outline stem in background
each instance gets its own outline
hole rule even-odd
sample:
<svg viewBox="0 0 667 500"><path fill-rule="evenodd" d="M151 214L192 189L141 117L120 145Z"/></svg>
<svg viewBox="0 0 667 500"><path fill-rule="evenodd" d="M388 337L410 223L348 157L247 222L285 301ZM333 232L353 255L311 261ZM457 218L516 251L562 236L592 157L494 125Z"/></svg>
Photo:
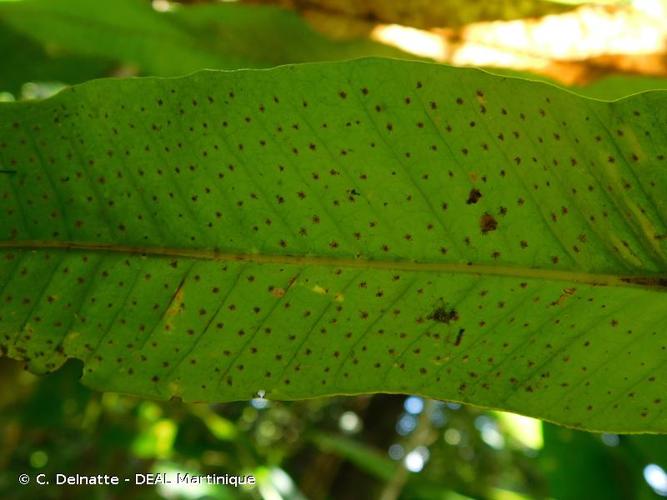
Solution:
<svg viewBox="0 0 667 500"><path fill-rule="evenodd" d="M434 401L430 399L424 399L424 407L420 415L416 428L405 444L405 456L420 446L428 446L433 442L434 434L434 430L431 423L431 417L435 407ZM409 472L402 460L398 465L395 473L392 478L385 486L380 496L380 500L397 500L409 478Z"/></svg>

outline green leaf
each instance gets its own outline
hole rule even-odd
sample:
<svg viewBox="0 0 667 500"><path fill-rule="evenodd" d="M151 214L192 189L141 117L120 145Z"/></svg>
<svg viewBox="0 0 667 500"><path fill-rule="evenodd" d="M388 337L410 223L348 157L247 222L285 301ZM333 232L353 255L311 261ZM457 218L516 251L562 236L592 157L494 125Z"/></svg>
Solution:
<svg viewBox="0 0 667 500"><path fill-rule="evenodd" d="M310 441L318 447L321 451L336 455L346 460L371 476L384 482L389 481L403 466L401 462L392 461L386 454L370 445L342 435L336 435L319 432L313 432L308 435ZM403 489L408 498L467 498L456 494L440 482L411 474L407 479Z"/></svg>
<svg viewBox="0 0 667 500"><path fill-rule="evenodd" d="M338 435L332 435L319 432L315 432L310 434L310 440L321 450L328 453L332 453L344 458L372 476L384 481L389 481L401 465L390 460L385 453L366 444L344 436Z"/></svg>
<svg viewBox="0 0 667 500"><path fill-rule="evenodd" d="M516 77L536 81L544 82L564 88L583 96L606 100L616 100L637 93L653 90L667 90L667 78L625 74L605 76L585 85L578 85L566 86L546 76L535 73L490 67L484 69L490 73L502 76Z"/></svg>
<svg viewBox="0 0 667 500"><path fill-rule="evenodd" d="M624 462L604 444L598 435L577 432L573 430L544 425L545 446L541 454L542 464L549 483L549 492L551 497L567 500L574 500L582 498L602 498L618 500L630 498L638 498L636 481L641 478L641 471L630 471ZM577 453L571 453L575 448Z"/></svg>
<svg viewBox="0 0 667 500"><path fill-rule="evenodd" d="M643 477L643 469L649 464L656 464L664 469L667 464L667 449L666 436L644 435L620 436L605 436L609 444L605 444L599 435L578 432L546 424L544 428L545 446L540 452L539 457L550 486L549 493L551 497L562 499L598 498L619 499L654 499L658 497Z"/></svg>
<svg viewBox="0 0 667 500"><path fill-rule="evenodd" d="M585 86L573 87L570 89L582 95L604 99L612 100L627 96L636 93L651 90L667 90L667 78L632 75L610 75Z"/></svg>
<svg viewBox="0 0 667 500"><path fill-rule="evenodd" d="M393 60L370 59L350 62L288 66L266 71L203 72L181 79L99 80L69 89L46 101L0 104L0 171L0 233L0 340L2 351L40 373L56 369L69 357L84 360L83 382L94 388L151 397L206 401L232 401L260 395L276 400L380 392L411 393L518 412L575 427L620 432L667 432L664 396L667 349L664 327L667 313L666 92L649 92L611 103L587 99L544 84L494 76L480 71Z"/></svg>
<svg viewBox="0 0 667 500"><path fill-rule="evenodd" d="M64 54L50 53L45 47L29 38L20 34L10 27L0 23L0 52L3 56L0 60L0 91L7 91L19 96L24 83L32 81L43 81L80 82L101 76L110 70L112 64L107 61L81 56L72 56Z"/></svg>
<svg viewBox="0 0 667 500"><path fill-rule="evenodd" d="M366 40L332 41L315 32L294 13L271 7L224 4L180 7L171 12L157 12L144 0L26 0L0 4L0 20L3 30L8 29L16 33L13 38L4 33L0 37L0 48L6 46L8 56L0 62L0 90L12 90L18 84L35 79L39 81L52 80L76 83L92 77L74 71L78 60L88 61L100 58L133 66L140 74L163 76L178 76L204 68L221 69L245 67L264 67L296 62L343 59L365 55L396 56L406 55L402 51ZM28 50L42 57L49 55L55 59L47 65L35 63L35 57ZM98 62L97 66L109 65Z"/></svg>

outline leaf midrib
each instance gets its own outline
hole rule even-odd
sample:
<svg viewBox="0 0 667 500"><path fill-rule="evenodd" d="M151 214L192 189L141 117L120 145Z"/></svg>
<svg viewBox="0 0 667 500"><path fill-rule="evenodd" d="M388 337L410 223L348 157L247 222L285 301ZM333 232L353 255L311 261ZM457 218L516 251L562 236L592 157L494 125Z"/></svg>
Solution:
<svg viewBox="0 0 667 500"><path fill-rule="evenodd" d="M157 246L137 246L107 243L46 240L25 240L21 241L0 241L0 249L9 250L51 250L97 252L160 257L185 258L210 261L225 261L304 266L340 267L373 270L420 272L431 272L520 278L570 282L596 286L602 286L643 288L658 291L667 291L667 274L652 273L634 274L595 273L581 271L548 269L501 265L493 266L486 264L443 262L429 262L405 260L386 260L346 257L276 254L222 251L214 249L163 247Z"/></svg>

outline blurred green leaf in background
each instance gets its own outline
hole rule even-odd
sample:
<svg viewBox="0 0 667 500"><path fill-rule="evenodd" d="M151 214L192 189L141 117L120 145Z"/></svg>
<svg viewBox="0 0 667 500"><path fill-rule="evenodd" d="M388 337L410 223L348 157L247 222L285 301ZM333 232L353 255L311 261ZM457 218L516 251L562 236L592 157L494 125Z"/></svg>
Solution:
<svg viewBox="0 0 667 500"><path fill-rule="evenodd" d="M22 371L17 362L1 361L0 442L0 496L13 499L56 498L221 498L342 498L347 499L392 498L386 488L404 463L410 471L398 490L404 499L451 499L474 498L505 499L549 498L570 499L656 499L667 493L661 470L667 470L667 439L663 436L628 436L589 434L535 421L542 441L522 435L527 421L519 419L517 428L510 430L514 415L485 412L451 403L434 402L413 396L383 396L343 398L286 403L262 400L220 405L157 403L119 395L90 392L77 382L80 366L72 362L55 374L39 378ZM221 487L181 491L147 487L70 488L64 492L60 486L18 488L15 479L21 473L132 474L175 470L199 473L252 473L258 477L259 487L247 491ZM416 432L427 430L420 443L411 443ZM647 483L645 475L653 480L656 490ZM426 422L420 417L428 410Z"/></svg>
<svg viewBox="0 0 667 500"><path fill-rule="evenodd" d="M176 5L172 10L160 12L152 8L150 2L139 0L25 0L17 2L0 2L0 50L10 56L0 59L0 91L19 92L22 84L29 81L77 83L96 77L121 75L181 76L204 68L217 69L258 68L298 62L345 59L368 55L395 56L406 55L400 51L368 40L344 41L330 40L317 33L295 14L275 7L262 7L228 3L205 4L189 7Z"/></svg>

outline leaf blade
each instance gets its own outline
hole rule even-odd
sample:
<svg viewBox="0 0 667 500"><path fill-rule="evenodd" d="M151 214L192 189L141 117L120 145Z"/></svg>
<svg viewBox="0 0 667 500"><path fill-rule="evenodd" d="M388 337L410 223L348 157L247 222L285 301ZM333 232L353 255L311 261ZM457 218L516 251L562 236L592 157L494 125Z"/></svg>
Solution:
<svg viewBox="0 0 667 500"><path fill-rule="evenodd" d="M7 104L0 107L0 167L16 169L16 175L2 177L2 281L0 317L3 350L39 371L54 369L70 356L85 360L84 381L93 387L155 397L194 400L245 400L259 391L278 399L375 392L409 392L520 412L577 427L611 431L664 431L666 423L660 385L664 377L664 342L659 334L664 315L665 228L664 93L641 94L615 103L588 100L545 85L432 65L385 60L363 60L345 63L280 67L271 71L203 72L184 79L108 80L76 87L42 103Z"/></svg>

